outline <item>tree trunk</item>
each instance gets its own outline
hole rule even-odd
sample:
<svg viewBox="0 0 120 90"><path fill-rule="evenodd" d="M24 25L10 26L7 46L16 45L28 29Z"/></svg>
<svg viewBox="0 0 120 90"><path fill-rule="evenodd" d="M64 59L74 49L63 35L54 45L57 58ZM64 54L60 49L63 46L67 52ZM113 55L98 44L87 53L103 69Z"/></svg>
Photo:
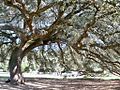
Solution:
<svg viewBox="0 0 120 90"><path fill-rule="evenodd" d="M20 84L18 83L24 84L24 79L22 75L21 66L22 59L24 55L23 54L21 49L17 47L16 46L11 55L11 57L9 63L9 67L10 77L8 81L9 82L12 84Z"/></svg>
<svg viewBox="0 0 120 90"><path fill-rule="evenodd" d="M8 83L9 82L12 84L20 84L18 83L24 84L24 79L22 75L21 66L22 60L25 55L31 50L36 47L41 45L41 42L36 41L38 42L33 42L33 40L28 40L26 43L26 41L22 43L21 44L19 47L15 47L13 51L12 52L9 63L9 67L10 77L8 80L9 81L5 81Z"/></svg>

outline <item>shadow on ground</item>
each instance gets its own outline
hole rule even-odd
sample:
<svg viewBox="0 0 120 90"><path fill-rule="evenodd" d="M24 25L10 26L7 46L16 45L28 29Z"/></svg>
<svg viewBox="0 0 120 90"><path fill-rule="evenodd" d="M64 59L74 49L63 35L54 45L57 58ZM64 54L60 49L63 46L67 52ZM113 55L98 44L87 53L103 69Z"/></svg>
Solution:
<svg viewBox="0 0 120 90"><path fill-rule="evenodd" d="M3 79L1 82L0 80L0 90L120 90L120 80L65 80L49 79L29 79L27 80L26 81L26 85L18 85L16 86L4 83Z"/></svg>

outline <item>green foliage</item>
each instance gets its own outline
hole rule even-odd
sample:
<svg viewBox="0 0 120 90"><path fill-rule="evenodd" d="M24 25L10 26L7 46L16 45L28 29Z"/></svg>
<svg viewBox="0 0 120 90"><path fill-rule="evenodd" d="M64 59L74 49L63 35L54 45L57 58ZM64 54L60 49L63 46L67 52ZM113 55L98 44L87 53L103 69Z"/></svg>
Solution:
<svg viewBox="0 0 120 90"><path fill-rule="evenodd" d="M90 0L25 0L22 5L14 2L13 3L7 0L4 0L5 5L2 3L0 7L0 12L4 11L4 15L0 14L0 16L4 21L0 20L1 24L7 23L6 27L0 26L0 44L7 44L8 47L12 47L16 46L20 47L23 52L29 50L29 53L25 52L27 60L23 59L22 67L22 71L28 72L32 70L37 70L43 67L46 72L51 71L49 72L58 71L56 72L75 70L81 70L85 71L87 75L97 75L100 71L104 76L105 71L110 72L114 72L120 74L119 70L120 70L119 58L120 54L120 47L119 49L120 42L119 38L120 34L119 29L120 29L119 25L120 21L120 11L118 3L118 0L96 0L93 2ZM0 48L1 50L1 61L7 61L10 57L11 52L8 52L8 56L6 53L9 48L2 47L5 49L3 51L1 46ZM44 35L40 33L45 31L48 33ZM32 30L31 28L32 25Z"/></svg>

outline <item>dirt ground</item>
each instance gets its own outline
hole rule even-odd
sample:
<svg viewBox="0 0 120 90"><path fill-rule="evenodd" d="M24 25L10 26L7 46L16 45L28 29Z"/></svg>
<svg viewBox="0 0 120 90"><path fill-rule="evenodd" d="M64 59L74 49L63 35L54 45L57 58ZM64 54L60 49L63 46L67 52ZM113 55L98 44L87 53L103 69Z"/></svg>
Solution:
<svg viewBox="0 0 120 90"><path fill-rule="evenodd" d="M0 90L120 90L120 80L65 80L49 79L31 79L33 80L28 79L27 81L26 79L26 84L24 85L18 85L16 86L4 83L4 82L2 79L0 82Z"/></svg>

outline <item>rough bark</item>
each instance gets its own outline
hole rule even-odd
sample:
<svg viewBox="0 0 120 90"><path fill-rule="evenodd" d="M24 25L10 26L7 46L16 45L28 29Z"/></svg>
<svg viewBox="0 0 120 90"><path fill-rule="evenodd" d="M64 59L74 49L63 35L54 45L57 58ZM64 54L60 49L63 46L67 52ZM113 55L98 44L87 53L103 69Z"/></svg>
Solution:
<svg viewBox="0 0 120 90"><path fill-rule="evenodd" d="M23 52L19 49L21 48L15 47L11 55L11 57L9 63L9 67L10 77L8 81L5 82L10 82L12 84L18 84L19 83L24 84L24 79L22 74L21 67L22 58L24 57Z"/></svg>

